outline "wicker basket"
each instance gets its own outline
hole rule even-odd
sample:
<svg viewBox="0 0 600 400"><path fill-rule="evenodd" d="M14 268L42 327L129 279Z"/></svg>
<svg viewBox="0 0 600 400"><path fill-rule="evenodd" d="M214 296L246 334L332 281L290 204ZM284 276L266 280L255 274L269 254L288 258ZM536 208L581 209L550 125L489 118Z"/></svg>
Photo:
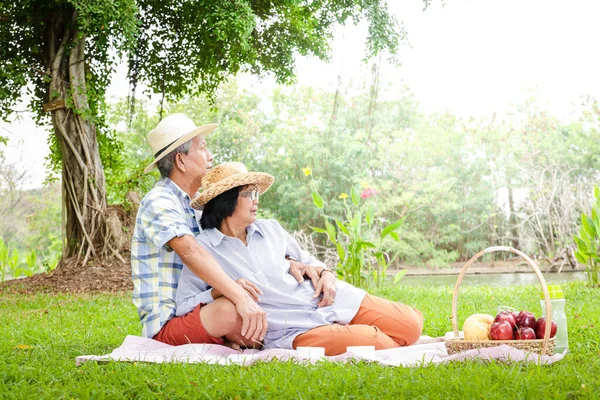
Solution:
<svg viewBox="0 0 600 400"><path fill-rule="evenodd" d="M546 328L543 339L527 340L486 340L472 341L459 338L459 332L457 318L457 301L459 289L467 270L472 263L485 254L500 251L508 251L516 254L524 258L528 265L532 267L542 287L544 297L546 312L546 320L550 322L552 313L548 289L544 279L539 268L532 259L522 252L511 247L502 246L490 247L478 253L469 260L462 269L458 277L454 290L452 304L452 325L455 338L446 339L446 347L449 355L472 349L494 347L504 344L529 352L533 352L548 355L552 355L554 350L554 338L550 339L551 324L546 324Z"/></svg>

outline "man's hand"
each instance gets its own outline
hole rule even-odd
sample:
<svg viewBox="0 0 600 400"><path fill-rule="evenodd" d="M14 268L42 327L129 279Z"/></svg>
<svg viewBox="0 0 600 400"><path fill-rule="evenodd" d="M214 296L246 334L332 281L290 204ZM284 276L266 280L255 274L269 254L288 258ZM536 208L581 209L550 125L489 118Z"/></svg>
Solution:
<svg viewBox="0 0 600 400"><path fill-rule="evenodd" d="M189 235L185 235L171 239L168 244L181 258L184 264L201 279L208 284L215 288L231 301L235 304L236 310L243 320L241 334L248 339L255 341L261 341L264 337L266 333L268 325L265 312L258 305L250 295L231 279L222 269L213 257L201 246L196 242L193 236Z"/></svg>
<svg viewBox="0 0 600 400"><path fill-rule="evenodd" d="M318 307L324 307L332 305L335 301L336 293L335 283L336 279L334 274L330 271L322 271L321 276L315 289L315 293L312 298L317 298L322 293L323 297L317 304Z"/></svg>
<svg viewBox="0 0 600 400"><path fill-rule="evenodd" d="M301 263L296 261L288 260L290 262L290 266L289 273L300 283L304 282L304 276L307 276L312 282L314 287L316 288L318 284L319 279L319 274L314 266L306 264Z"/></svg>
<svg viewBox="0 0 600 400"><path fill-rule="evenodd" d="M244 278L238 278L235 282L243 288L252 297L254 301L259 302L259 295L262 295L263 293L259 288L259 287L252 282ZM211 296L216 299L223 296L221 292L214 288L213 288L211 292Z"/></svg>
<svg viewBox="0 0 600 400"><path fill-rule="evenodd" d="M241 335L254 342L261 342L266 334L268 326L268 324L265 311L248 295L247 295L245 300L235 304L236 310L243 320L241 332Z"/></svg>

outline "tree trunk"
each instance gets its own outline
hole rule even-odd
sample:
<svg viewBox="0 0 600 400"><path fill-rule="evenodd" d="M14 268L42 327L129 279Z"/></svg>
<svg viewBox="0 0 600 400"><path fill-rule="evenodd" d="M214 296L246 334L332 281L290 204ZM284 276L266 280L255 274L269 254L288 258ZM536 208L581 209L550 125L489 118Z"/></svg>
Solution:
<svg viewBox="0 0 600 400"><path fill-rule="evenodd" d="M105 213L106 204L105 180L96 137L96 127L90 120L90 113L85 80L85 36L78 33L76 24L77 14L71 10L63 10L53 20L47 32L50 36L47 63L51 79L48 96L50 101L60 98L65 99L67 107L52 111L52 122L62 158L63 247L63 259L75 256L79 259L83 254L83 265L90 256L106 256L102 250L106 233Z"/></svg>

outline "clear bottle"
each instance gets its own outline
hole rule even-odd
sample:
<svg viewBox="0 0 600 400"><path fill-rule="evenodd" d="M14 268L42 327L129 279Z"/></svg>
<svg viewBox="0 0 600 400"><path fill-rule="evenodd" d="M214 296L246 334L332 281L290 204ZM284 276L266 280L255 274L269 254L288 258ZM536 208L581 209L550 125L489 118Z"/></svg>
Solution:
<svg viewBox="0 0 600 400"><path fill-rule="evenodd" d="M555 339L555 353L561 353L568 349L568 337L567 320L565 310L565 299L561 287L558 285L550 285L548 288L552 311L552 319L557 325L557 331ZM540 300L542 311L541 317L545 317L546 310L545 305L544 296L542 292L542 300Z"/></svg>

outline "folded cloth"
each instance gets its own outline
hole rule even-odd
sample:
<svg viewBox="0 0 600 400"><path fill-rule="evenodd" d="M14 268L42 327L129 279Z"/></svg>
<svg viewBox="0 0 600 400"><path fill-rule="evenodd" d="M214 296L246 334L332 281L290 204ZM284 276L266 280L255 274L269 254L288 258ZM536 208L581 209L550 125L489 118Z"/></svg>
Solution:
<svg viewBox="0 0 600 400"><path fill-rule="evenodd" d="M545 364L553 363L562 359L568 351L551 356L539 355L535 353L530 353L505 345L489 348L470 350L452 355L448 355L442 338L434 338L423 336L415 345L384 350L380 350L365 354L357 355L350 351L337 356L327 357L310 358L299 356L295 350L284 349L252 350L237 351L223 345L193 344L173 346L143 337L128 335L121 346L114 350L109 354L100 356L88 355L76 357L77 367L88 361L106 362L111 361L159 363L203 363L227 365L232 364L249 365L257 361L270 361L276 359L281 361L292 360L311 363L324 360L332 362L346 362L350 360L359 359L375 362L383 365L413 367L457 361L463 361L471 359L509 361L518 361Z"/></svg>

